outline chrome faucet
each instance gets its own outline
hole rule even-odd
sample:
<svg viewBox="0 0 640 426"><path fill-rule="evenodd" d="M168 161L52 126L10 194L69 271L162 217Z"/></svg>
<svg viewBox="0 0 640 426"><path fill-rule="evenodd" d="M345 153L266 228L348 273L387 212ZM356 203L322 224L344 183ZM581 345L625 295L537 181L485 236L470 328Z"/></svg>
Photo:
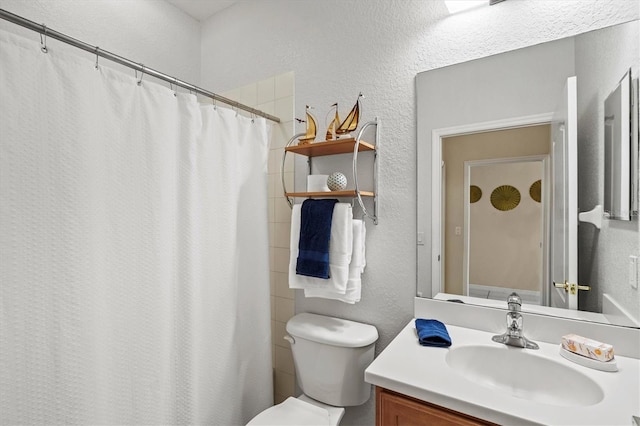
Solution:
<svg viewBox="0 0 640 426"><path fill-rule="evenodd" d="M507 301L509 311L506 316L507 326L507 330L504 334L493 336L492 340L499 343L522 348L533 349L539 349L538 345L524 337L523 330L523 318L520 312L522 303L520 296L514 292L508 296Z"/></svg>

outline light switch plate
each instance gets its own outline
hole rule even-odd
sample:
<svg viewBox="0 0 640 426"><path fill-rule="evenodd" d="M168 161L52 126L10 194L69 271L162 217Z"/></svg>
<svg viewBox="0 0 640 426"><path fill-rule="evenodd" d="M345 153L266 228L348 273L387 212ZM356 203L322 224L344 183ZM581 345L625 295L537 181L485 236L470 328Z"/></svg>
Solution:
<svg viewBox="0 0 640 426"><path fill-rule="evenodd" d="M629 255L629 283L632 288L637 289L638 287L638 256L633 255Z"/></svg>

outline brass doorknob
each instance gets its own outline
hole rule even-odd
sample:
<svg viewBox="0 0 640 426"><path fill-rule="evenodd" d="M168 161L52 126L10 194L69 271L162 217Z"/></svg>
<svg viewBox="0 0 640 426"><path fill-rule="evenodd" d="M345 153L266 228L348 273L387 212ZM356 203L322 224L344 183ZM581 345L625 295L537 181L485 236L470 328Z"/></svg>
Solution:
<svg viewBox="0 0 640 426"><path fill-rule="evenodd" d="M572 295L576 295L578 290L589 291L591 290L591 287L587 285L579 285L574 283L570 283L567 281L563 282L565 283L557 283L555 282L553 283L556 288L564 288L565 291L570 293Z"/></svg>

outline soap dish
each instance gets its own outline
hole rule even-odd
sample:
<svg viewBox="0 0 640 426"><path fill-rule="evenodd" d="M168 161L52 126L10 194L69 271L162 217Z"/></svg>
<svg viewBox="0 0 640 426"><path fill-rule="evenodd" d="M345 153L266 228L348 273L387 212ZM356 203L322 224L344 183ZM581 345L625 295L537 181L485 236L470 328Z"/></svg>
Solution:
<svg viewBox="0 0 640 426"><path fill-rule="evenodd" d="M579 364L586 367L603 371L614 372L618 371L617 363L615 358L609 361L605 362L600 361L596 360L580 355L574 353L567 350L560 346L560 355L572 362Z"/></svg>

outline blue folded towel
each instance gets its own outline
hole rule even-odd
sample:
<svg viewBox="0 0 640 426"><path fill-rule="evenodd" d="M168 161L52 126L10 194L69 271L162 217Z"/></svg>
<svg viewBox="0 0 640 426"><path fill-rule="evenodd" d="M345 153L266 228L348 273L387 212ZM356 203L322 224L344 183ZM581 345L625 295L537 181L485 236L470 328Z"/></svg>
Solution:
<svg viewBox="0 0 640 426"><path fill-rule="evenodd" d="M336 199L320 199L318 200L308 199L303 202L301 209L300 237L299 242L299 251L296 266L296 274L301 275L325 279L329 279L329 244L331 232L331 226L334 207L338 200Z"/></svg>
<svg viewBox="0 0 640 426"><path fill-rule="evenodd" d="M419 319L421 318L415 320L415 324L420 344L424 346L445 347L451 346L452 342L445 325L440 321L432 319Z"/></svg>

